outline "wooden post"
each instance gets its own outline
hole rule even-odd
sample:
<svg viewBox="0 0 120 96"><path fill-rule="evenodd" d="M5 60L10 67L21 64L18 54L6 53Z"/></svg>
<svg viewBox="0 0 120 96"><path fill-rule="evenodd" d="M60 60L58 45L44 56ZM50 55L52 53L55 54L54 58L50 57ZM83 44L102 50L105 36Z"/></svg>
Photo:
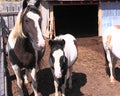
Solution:
<svg viewBox="0 0 120 96"><path fill-rule="evenodd" d="M98 11L98 36L102 36L102 10L99 6Z"/></svg>
<svg viewBox="0 0 120 96"><path fill-rule="evenodd" d="M50 4L50 32L49 37L51 40L54 35L55 37L55 30L54 17L53 4Z"/></svg>

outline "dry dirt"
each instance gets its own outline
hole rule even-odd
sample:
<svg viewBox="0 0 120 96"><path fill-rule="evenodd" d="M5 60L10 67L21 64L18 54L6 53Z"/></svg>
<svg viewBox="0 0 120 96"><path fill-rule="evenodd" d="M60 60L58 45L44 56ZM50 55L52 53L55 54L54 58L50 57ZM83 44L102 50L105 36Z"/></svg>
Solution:
<svg viewBox="0 0 120 96"><path fill-rule="evenodd" d="M120 65L119 61L118 61L115 69L117 77L117 81L119 82L113 83L115 84L110 83L108 72L107 73L105 63L104 53L102 45L101 38L96 36L92 37L80 38L77 38L78 44L78 58L76 62L73 67L73 88L71 89L66 89L66 96L120 96ZM48 60L49 52L48 39L46 39L46 50L45 54L41 63L40 70L37 75L38 79L38 90L41 95L42 96L54 96L54 91L53 80L51 72L49 66ZM7 59L6 69L7 67L8 86L8 96L18 96L18 91L17 87L16 80L13 70L12 70L8 60ZM32 88L31 90L30 84L26 85L25 85L23 89L24 89L25 96L34 96L33 93Z"/></svg>

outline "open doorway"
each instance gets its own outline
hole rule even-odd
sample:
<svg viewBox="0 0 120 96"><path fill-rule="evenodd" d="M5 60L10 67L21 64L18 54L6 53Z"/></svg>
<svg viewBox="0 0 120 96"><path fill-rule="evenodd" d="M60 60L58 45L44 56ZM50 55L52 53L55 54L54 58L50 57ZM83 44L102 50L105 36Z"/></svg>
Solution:
<svg viewBox="0 0 120 96"><path fill-rule="evenodd" d="M76 37L80 37L97 36L98 34L98 5L62 5L60 6L54 6L54 11L55 23L56 35L64 34L69 33L75 36Z"/></svg>

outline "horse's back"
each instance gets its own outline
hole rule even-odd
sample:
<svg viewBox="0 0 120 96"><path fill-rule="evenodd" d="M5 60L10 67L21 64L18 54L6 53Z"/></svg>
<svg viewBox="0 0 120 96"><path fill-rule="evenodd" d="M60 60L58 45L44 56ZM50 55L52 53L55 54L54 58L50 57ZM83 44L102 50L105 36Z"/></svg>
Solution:
<svg viewBox="0 0 120 96"><path fill-rule="evenodd" d="M74 36L70 34L64 34L66 35L61 35L59 36L60 38L65 40L65 45L64 49L66 57L69 59L68 62L69 66L71 66L75 61L77 57L78 52L77 54L77 48L76 43L75 45L76 40Z"/></svg>

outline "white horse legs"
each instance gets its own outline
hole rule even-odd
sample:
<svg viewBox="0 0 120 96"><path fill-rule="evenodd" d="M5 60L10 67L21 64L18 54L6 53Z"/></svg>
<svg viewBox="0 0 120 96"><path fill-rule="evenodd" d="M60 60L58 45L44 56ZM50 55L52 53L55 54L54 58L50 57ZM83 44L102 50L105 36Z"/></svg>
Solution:
<svg viewBox="0 0 120 96"><path fill-rule="evenodd" d="M59 92L58 94L58 85L57 81L54 80L55 92L55 96L58 96Z"/></svg>
<svg viewBox="0 0 120 96"><path fill-rule="evenodd" d="M34 67L31 71L32 83L31 85L34 92L34 95L37 96L38 96L37 87L36 72L36 69Z"/></svg>
<svg viewBox="0 0 120 96"><path fill-rule="evenodd" d="M12 67L15 73L17 81L17 83L19 90L18 96L25 96L23 95L22 84L23 82L22 81L20 73L20 68L16 65L12 65Z"/></svg>
<svg viewBox="0 0 120 96"><path fill-rule="evenodd" d="M19 87L19 92L18 96L24 96L23 93L22 86L23 82L21 78L20 72L20 68L16 65L12 65L12 67L15 73L17 81L18 89ZM31 71L32 83L31 85L34 92L35 96L38 96L37 87L36 73L36 69L34 67ZM28 70L27 70L24 77L26 83L26 79L28 83L27 77L28 73Z"/></svg>
<svg viewBox="0 0 120 96"><path fill-rule="evenodd" d="M110 52L111 51L107 49L106 52L106 57L108 61L110 70L110 82L115 82L116 81L115 78L115 72L114 68L117 61L117 58L115 57L114 56L113 63L112 62Z"/></svg>

